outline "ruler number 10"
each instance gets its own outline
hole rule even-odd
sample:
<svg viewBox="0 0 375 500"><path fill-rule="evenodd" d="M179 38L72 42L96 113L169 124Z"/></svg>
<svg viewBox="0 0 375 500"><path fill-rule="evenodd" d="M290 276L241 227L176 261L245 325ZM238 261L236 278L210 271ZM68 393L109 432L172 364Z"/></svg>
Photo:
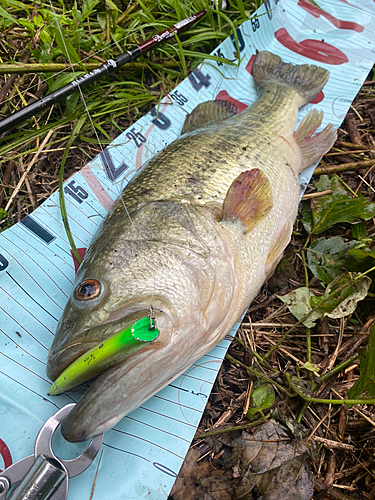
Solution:
<svg viewBox="0 0 375 500"><path fill-rule="evenodd" d="M88 194L86 190L81 186L79 185L75 185L76 181L72 180L68 185L64 187L64 193L70 195L73 199L79 203L81 203L84 199L88 198Z"/></svg>

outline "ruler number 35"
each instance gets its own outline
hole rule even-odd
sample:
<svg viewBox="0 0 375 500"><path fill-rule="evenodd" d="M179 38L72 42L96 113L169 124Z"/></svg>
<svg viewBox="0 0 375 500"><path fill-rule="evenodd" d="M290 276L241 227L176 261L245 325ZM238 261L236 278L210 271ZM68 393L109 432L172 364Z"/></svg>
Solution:
<svg viewBox="0 0 375 500"><path fill-rule="evenodd" d="M182 106L187 102L188 102L188 100L183 94L176 90L172 93L170 95L176 102Z"/></svg>

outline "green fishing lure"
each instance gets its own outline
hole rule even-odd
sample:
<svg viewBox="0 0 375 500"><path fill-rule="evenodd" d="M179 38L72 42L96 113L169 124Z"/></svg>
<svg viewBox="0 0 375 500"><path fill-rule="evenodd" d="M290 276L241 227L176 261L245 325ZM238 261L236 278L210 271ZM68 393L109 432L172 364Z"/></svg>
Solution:
<svg viewBox="0 0 375 500"><path fill-rule="evenodd" d="M153 318L145 317L135 323L96 345L78 358L63 371L49 389L49 395L57 395L62 393L73 387L86 381L97 375L111 366L119 362L158 338L159 333Z"/></svg>

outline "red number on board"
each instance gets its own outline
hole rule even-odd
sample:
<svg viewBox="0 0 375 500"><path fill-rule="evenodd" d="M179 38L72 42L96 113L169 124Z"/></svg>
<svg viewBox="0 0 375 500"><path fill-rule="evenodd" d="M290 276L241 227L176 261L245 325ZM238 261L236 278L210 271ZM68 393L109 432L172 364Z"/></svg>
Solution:
<svg viewBox="0 0 375 500"><path fill-rule="evenodd" d="M78 262L78 261L72 250L70 252L73 259L75 269L75 273L77 273L78 270L80 265ZM81 260L83 259L87 250L87 248L78 248L77 250L78 252L79 257L80 255Z"/></svg>
<svg viewBox="0 0 375 500"><path fill-rule="evenodd" d="M340 0L341 2L346 4L354 8L359 9L361 8L350 3L346 0Z"/></svg>
<svg viewBox="0 0 375 500"><path fill-rule="evenodd" d="M308 39L299 42L295 41L284 27L275 32L275 37L282 45L296 53L304 56L313 60L332 65L340 65L348 62L349 60L345 54L339 49L323 41L318 40Z"/></svg>
<svg viewBox="0 0 375 500"><path fill-rule="evenodd" d="M299 6L312 15L316 18L325 17L329 21L336 27L340 29L350 30L358 32L362 32L365 28L361 25L353 22L347 21L343 21L336 18L313 4L308 0L298 0L298 6Z"/></svg>
<svg viewBox="0 0 375 500"><path fill-rule="evenodd" d="M248 106L245 104L233 98L224 90L221 90L217 95L215 100L222 100L229 101L233 103L237 106L238 112L239 113L240 113L245 110Z"/></svg>
<svg viewBox="0 0 375 500"><path fill-rule="evenodd" d="M253 54L250 58L247 64L246 65L245 69L252 75L252 71L253 63L255 58L255 54Z"/></svg>
<svg viewBox="0 0 375 500"><path fill-rule="evenodd" d="M12 459L11 454L9 449L3 440L0 437L0 455L2 458L4 463L4 467L5 469L12 465ZM0 472L4 472L1 470L0 468Z"/></svg>
<svg viewBox="0 0 375 500"><path fill-rule="evenodd" d="M324 98L324 94L323 91L320 91L318 95L311 101L309 102L312 104L317 104L321 102Z"/></svg>

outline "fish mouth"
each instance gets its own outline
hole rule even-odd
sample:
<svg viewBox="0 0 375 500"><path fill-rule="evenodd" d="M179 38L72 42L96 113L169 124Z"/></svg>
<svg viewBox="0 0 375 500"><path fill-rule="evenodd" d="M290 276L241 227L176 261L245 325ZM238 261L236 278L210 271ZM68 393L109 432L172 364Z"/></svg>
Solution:
<svg viewBox="0 0 375 500"><path fill-rule="evenodd" d="M49 395L57 395L85 382L95 377L110 367L115 365L156 340L159 336L159 332L154 317L145 317L125 328L120 330L112 336L106 339L101 341L69 365L55 381L52 385L49 391Z"/></svg>
<svg viewBox="0 0 375 500"><path fill-rule="evenodd" d="M68 442L75 443L85 441L107 431L108 429L113 427L119 420L122 416L115 415L115 416L105 420L101 423L99 423L93 432L88 429L84 418L80 415L73 414L69 419L67 415L61 423L61 431L63 436Z"/></svg>
<svg viewBox="0 0 375 500"><path fill-rule="evenodd" d="M155 377L155 372L149 365L151 361L158 358L170 344L171 334L180 327L179 323L174 323L168 312L157 311L156 320L156 329L161 333L158 338L130 356L102 371L90 385L73 409L61 423L61 431L64 438L70 442L79 442L84 441L108 430L112 427L125 415L137 407L155 392L150 384ZM146 392L139 401L140 391ZM164 366L162 360L159 366ZM168 361L168 365L174 364Z"/></svg>
<svg viewBox="0 0 375 500"><path fill-rule="evenodd" d="M77 359L86 352L95 346L99 342L95 341L88 341L84 342L81 342L68 345L59 351L55 354L49 354L47 361L47 366L46 371L47 375L50 380L55 381L61 373Z"/></svg>
<svg viewBox="0 0 375 500"><path fill-rule="evenodd" d="M134 323L138 320L149 315L150 310L142 309L135 311L133 310L129 315L129 311L120 319L110 320L92 328L84 329L80 334L78 340L75 336L74 342L63 345L55 354L52 346L47 359L47 363L46 372L49 379L54 381L71 365L81 356L99 344L99 343L117 333L125 327Z"/></svg>

